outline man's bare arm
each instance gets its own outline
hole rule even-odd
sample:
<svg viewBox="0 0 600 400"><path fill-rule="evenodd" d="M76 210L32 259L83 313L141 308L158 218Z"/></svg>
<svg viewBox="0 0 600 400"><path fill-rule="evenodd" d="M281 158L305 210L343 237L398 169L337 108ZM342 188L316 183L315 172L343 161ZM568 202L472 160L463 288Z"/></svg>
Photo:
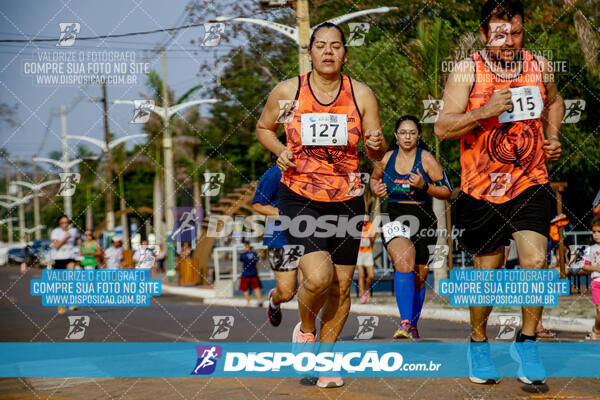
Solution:
<svg viewBox="0 0 600 400"><path fill-rule="evenodd" d="M544 141L543 149L545 154L546 161L550 162L557 161L561 155L562 149L560 141L560 132L562 121L564 114L564 107L563 100L554 81L553 73L550 64L544 57L538 56L537 59L542 71L542 76L547 92L546 102L543 113L541 117L546 138Z"/></svg>
<svg viewBox="0 0 600 400"><path fill-rule="evenodd" d="M512 96L507 88L494 93L487 103L483 106L477 109L465 113L468 103L469 97L474 81L475 64L471 59L466 59L457 64L455 69L450 76L445 87L443 99L444 104L437 121L434 126L434 131L436 135L440 140L451 139L457 139L464 135L473 131L478 126L479 121L499 115L513 106L508 102Z"/></svg>
<svg viewBox="0 0 600 400"><path fill-rule="evenodd" d="M538 56L537 58L542 70L543 80L547 90L547 101L542 118L544 131L547 138L554 136L559 138L562 121L564 114L564 103L562 98L554 81L554 75L551 69L550 63L544 57Z"/></svg>

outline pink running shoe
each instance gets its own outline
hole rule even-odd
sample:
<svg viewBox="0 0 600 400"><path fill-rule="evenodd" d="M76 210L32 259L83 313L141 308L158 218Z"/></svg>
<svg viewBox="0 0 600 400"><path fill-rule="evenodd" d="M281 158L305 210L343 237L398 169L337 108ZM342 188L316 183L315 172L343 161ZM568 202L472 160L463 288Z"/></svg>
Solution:
<svg viewBox="0 0 600 400"><path fill-rule="evenodd" d="M340 377L319 377L318 381L317 382L317 386L321 387L322 388L333 388L340 387L344 385L343 379Z"/></svg>

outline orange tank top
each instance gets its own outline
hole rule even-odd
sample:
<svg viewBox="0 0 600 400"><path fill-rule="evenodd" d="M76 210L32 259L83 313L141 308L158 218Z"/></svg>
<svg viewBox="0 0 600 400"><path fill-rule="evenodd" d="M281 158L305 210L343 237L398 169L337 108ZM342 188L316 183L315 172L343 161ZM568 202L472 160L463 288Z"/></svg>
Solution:
<svg viewBox="0 0 600 400"><path fill-rule="evenodd" d="M544 137L541 119L534 119L503 123L499 123L498 117L494 117L480 121L479 126L470 133L461 137L461 190L477 199L481 199L498 204L509 201L531 186L548 183L548 178L543 147ZM510 79L504 79L495 74L479 51L471 56L475 65L475 82L471 91L466 112L480 108L485 104L496 90L526 86L538 86L545 107L547 99L547 93L543 81L541 67L533 55L526 50L522 50L522 70L520 74Z"/></svg>
<svg viewBox="0 0 600 400"><path fill-rule="evenodd" d="M372 252L372 248L371 239L374 234L373 227L371 222L367 221L363 226L361 234L361 240L359 249L359 253L365 253Z"/></svg>
<svg viewBox="0 0 600 400"><path fill-rule="evenodd" d="M363 135L362 124L362 118L355 101L351 79L347 76L341 75L342 82L337 97L329 104L322 104L314 97L309 81L310 72L299 77L299 86L296 96L297 103L292 118L287 118L284 126L287 139L287 147L292 151L297 168L290 168L282 174L281 182L297 194L316 201L327 202L345 201L354 197L352 188L359 170L358 143ZM336 121L340 118L346 118L347 132L347 143L343 145L312 145L306 140L306 135L319 135L324 132L321 126L314 128L307 120L304 124L305 128L317 129L313 133L305 132L305 144L302 143L302 114L316 114L337 114L330 117ZM324 134L331 136L333 128ZM338 138L342 132L335 132Z"/></svg>

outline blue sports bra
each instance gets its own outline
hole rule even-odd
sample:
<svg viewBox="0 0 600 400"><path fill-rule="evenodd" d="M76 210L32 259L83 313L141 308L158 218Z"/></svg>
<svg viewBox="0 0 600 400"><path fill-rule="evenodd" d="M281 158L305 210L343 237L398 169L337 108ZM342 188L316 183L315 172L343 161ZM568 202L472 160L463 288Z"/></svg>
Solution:
<svg viewBox="0 0 600 400"><path fill-rule="evenodd" d="M396 160L399 149L395 149L392 154L386 165L383 178L383 183L387 184L387 191L389 196L388 201L390 203L416 202L422 204L431 202L431 197L426 193L410 185L409 180L410 174L399 174L395 167ZM425 171L422 165L422 147L417 147L414 163L412 167L411 172L416 174L418 170L426 183L431 183L432 181Z"/></svg>

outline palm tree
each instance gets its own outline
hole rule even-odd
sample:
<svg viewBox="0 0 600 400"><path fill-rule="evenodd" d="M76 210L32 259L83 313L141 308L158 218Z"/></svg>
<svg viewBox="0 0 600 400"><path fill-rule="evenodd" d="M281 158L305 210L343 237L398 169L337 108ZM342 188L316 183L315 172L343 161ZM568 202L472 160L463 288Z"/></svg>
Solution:
<svg viewBox="0 0 600 400"><path fill-rule="evenodd" d="M423 98L441 99L446 77L441 73L442 62L451 58L451 45L450 24L442 18L431 20L424 18L417 23L416 38L407 44L406 49L411 56L415 73L420 77L423 84L421 88ZM437 218L438 229L442 231L447 228L446 207L446 201L433 198L433 208ZM437 280L448 277L448 266L446 262L443 268L434 270L434 276L437 286ZM435 157L439 162L440 156L440 145L439 140L433 133L433 128L426 128L434 139L435 147ZM446 245L446 238L438 237L437 245Z"/></svg>
<svg viewBox="0 0 600 400"><path fill-rule="evenodd" d="M121 211L126 210L127 206L124 183L125 175L126 174L135 170L143 170L151 174L155 163L154 160L148 157L143 154L143 146L134 151L133 154L125 150L124 142L113 150L113 165L114 169L113 173L118 177L119 195L119 207ZM123 228L124 248L128 249L130 246L130 236L128 218L128 214L124 213L121 216L121 224Z"/></svg>
<svg viewBox="0 0 600 400"><path fill-rule="evenodd" d="M92 191L100 162L99 161L99 157L85 146L79 144L77 152L76 158L82 159L83 163L79 164L79 172L81 176L80 184L85 191L86 197L86 212L85 225L86 229L92 229L93 225L93 212Z"/></svg>
<svg viewBox="0 0 600 400"><path fill-rule="evenodd" d="M405 49L411 57L416 74L420 77L423 84L421 87L423 98L437 99L441 98L445 81L441 66L443 61L449 58L451 45L451 38L448 34L450 27L449 23L443 19L439 18L434 20L422 19L417 23L416 39L409 42ZM439 140L430 130L435 142L435 156L439 161Z"/></svg>
<svg viewBox="0 0 600 400"><path fill-rule="evenodd" d="M574 16L574 24L580 46L584 55L586 65L590 73L600 79L600 68L598 60L598 55L600 48L600 40L598 34L581 11L577 10Z"/></svg>

